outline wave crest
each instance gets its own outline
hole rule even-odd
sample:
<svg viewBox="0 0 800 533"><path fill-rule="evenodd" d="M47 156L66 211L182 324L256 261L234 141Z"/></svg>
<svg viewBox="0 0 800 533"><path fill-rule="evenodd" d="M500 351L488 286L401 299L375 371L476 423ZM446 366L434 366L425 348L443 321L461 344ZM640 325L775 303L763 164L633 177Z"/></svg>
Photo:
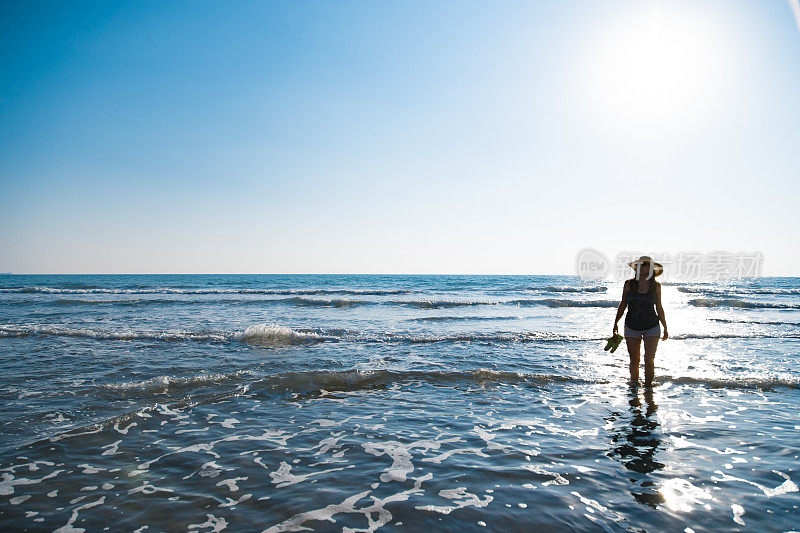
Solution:
<svg viewBox="0 0 800 533"><path fill-rule="evenodd" d="M514 316L432 316L428 317L423 317L407 319L407 320L417 322L445 322L456 321L460 322L471 321L485 321L508 320L515 320L519 318Z"/></svg>
<svg viewBox="0 0 800 533"><path fill-rule="evenodd" d="M179 390L191 387L209 385L222 384L230 382L234 382L253 377L253 373L248 371L238 371L231 373L224 374L216 373L203 373L185 377L175 377L163 375L140 381L136 381L117 383L109 383L101 385L102 388L113 391L141 391L155 393L166 393L172 390Z"/></svg>
<svg viewBox="0 0 800 533"><path fill-rule="evenodd" d="M483 368L475 370L451 371L378 369L372 370L349 369L345 370L317 370L286 372L266 376L244 371L222 374L201 374L185 377L157 376L146 380L104 384L101 388L115 393L138 394L183 394L192 389L211 387L218 385L235 384L240 392L254 393L273 390L294 392L347 391L389 387L400 383L423 382L435 385L448 385L460 383L470 383L480 385L495 383L523 383L533 385L544 385L561 383L584 384L597 384L608 383L605 379L553 374L539 374L487 369ZM791 379L746 377L730 378L679 376L666 375L658 378L659 383L699 385L715 388L749 389L800 388L800 382Z"/></svg>
<svg viewBox="0 0 800 533"><path fill-rule="evenodd" d="M738 287L721 288L685 287L681 286L676 289L680 292L687 293L695 293L711 295L717 295L724 296L732 294L757 295L800 295L800 289L778 288L766 289Z"/></svg>
<svg viewBox="0 0 800 533"><path fill-rule="evenodd" d="M369 344L397 343L402 344L461 343L472 342L490 344L547 343L566 343L604 341L605 336L577 335L544 331L512 331L435 333L408 331L375 332L339 329L318 329L304 328L294 329L277 324L263 323L248 326L243 330L198 331L178 330L162 331L108 330L45 324L0 324L0 338L40 335L51 336L81 337L101 340L138 341L234 343L239 342L257 346L278 346L309 345L324 342L347 342ZM724 333L688 333L672 335L671 339L680 340L692 339L779 338L791 339L800 338L800 333L781 332L777 333ZM456 319L460 317L428 317L435 321Z"/></svg>
<svg viewBox="0 0 800 533"><path fill-rule="evenodd" d="M344 308L355 307L372 303L363 300L343 299L326 299L299 297L294 297L281 300L277 300L282 303L288 303L300 306L313 307L325 307Z"/></svg>
<svg viewBox="0 0 800 533"><path fill-rule="evenodd" d="M582 293L586 292L590 293L601 292L607 292L607 286L574 287L566 286L547 286L545 287L529 287L529 290L557 293Z"/></svg>
<svg viewBox="0 0 800 533"><path fill-rule="evenodd" d="M689 305L700 307L728 307L754 309L800 309L800 304L789 304L769 302L756 302L731 298L727 299L714 299L700 298L689 300Z"/></svg>
<svg viewBox="0 0 800 533"><path fill-rule="evenodd" d="M306 344L322 341L325 338L314 332L302 332L293 330L287 327L274 324L258 324L247 327L243 333L235 336L239 340L251 344L272 346Z"/></svg>
<svg viewBox="0 0 800 533"><path fill-rule="evenodd" d="M306 332L293 330L287 327L274 324L258 324L249 326L242 332L218 331L188 331L184 330L162 331L140 331L122 330L114 331L43 324L0 324L0 337L21 337L35 335L82 337L103 340L124 340L191 341L222 342L241 341L249 344L273 346L283 345L306 344L326 340L319 333L311 331Z"/></svg>
<svg viewBox="0 0 800 533"><path fill-rule="evenodd" d="M755 389L770 389L779 388L800 389L800 383L798 380L775 378L761 378L753 377L731 378L723 378L680 376L676 377L670 376L662 376L657 379L662 382L670 382L676 384L691 384L704 385L712 388Z"/></svg>
<svg viewBox="0 0 800 533"><path fill-rule="evenodd" d="M800 326L800 322L784 321L765 321L747 320L743 320L720 318L709 318L709 320L726 323L758 324L769 325L779 325Z"/></svg>
<svg viewBox="0 0 800 533"><path fill-rule="evenodd" d="M363 290L353 289L248 289L244 288L236 289L171 288L165 287L106 288L92 287L87 286L83 288L71 287L28 286L24 287L0 288L0 293L12 293L33 294L37 293L52 294L188 294L239 294L284 295L321 295L334 294L357 295L398 295L418 292L410 289L397 289L387 290L367 289Z"/></svg>
<svg viewBox="0 0 800 533"><path fill-rule="evenodd" d="M470 301L448 300L396 300L387 302L389 304L413 307L424 309L432 309L447 308L464 307L486 305L496 305L500 302L486 301Z"/></svg>
<svg viewBox="0 0 800 533"><path fill-rule="evenodd" d="M38 324L6 324L0 326L0 337L22 337L36 335L79 337L92 338L102 340L148 340L171 341L185 341L190 340L197 341L226 342L230 337L226 332L198 332L181 330L161 331L139 331L123 330L111 331L86 328L76 328L58 325Z"/></svg>
<svg viewBox="0 0 800 533"><path fill-rule="evenodd" d="M610 300L581 300L559 299L540 299L536 300L514 300L508 303L515 304L521 306L525 306L542 305L553 308L568 307L603 307L607 308L614 307L618 307L619 303L618 301Z"/></svg>

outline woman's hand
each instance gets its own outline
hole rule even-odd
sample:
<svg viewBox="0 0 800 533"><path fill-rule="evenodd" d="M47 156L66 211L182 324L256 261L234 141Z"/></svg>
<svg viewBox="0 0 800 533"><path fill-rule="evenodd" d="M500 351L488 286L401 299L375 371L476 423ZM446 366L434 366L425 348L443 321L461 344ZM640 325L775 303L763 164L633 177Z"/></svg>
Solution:
<svg viewBox="0 0 800 533"><path fill-rule="evenodd" d="M662 340L667 340L669 337L668 331L666 327L665 326L662 338Z"/></svg>

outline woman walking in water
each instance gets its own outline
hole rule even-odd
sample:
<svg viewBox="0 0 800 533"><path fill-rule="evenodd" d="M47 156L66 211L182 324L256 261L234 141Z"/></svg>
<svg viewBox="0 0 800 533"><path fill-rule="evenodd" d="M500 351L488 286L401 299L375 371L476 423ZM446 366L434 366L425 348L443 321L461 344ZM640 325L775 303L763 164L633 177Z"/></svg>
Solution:
<svg viewBox="0 0 800 533"><path fill-rule="evenodd" d="M618 334L618 322L627 307L628 311L624 323L624 334L630 358L630 378L633 385L639 382L640 349L641 341L644 340L645 359L645 385L651 387L654 375L654 360L661 334L659 322L663 325L663 340L668 340L668 331L664 312L661 301L661 284L654 279L664 271L662 265L653 261L649 256L641 256L638 260L628 263L635 271L634 278L626 280L613 327L613 335Z"/></svg>

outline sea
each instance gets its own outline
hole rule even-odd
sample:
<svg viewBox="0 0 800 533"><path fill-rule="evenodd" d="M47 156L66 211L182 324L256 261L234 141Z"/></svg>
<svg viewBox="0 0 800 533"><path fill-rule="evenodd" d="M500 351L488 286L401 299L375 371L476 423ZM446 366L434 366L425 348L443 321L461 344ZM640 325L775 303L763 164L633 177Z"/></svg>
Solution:
<svg viewBox="0 0 800 533"><path fill-rule="evenodd" d="M5 275L0 278L0 523L1 531L348 531L800 531L800 278L767 277L713 282L663 282L662 295L671 338L659 342L653 388L630 383L625 344L614 353L604 351L622 291L622 281L584 281L572 276L343 275Z"/></svg>

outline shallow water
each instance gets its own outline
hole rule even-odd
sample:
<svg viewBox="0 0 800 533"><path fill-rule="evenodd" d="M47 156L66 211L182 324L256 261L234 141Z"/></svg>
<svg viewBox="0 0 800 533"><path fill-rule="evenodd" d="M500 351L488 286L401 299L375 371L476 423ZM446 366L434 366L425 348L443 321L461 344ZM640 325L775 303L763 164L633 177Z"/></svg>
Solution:
<svg viewBox="0 0 800 533"><path fill-rule="evenodd" d="M653 390L628 386L625 347L612 354L603 351L621 290L619 283L588 283L562 276L0 276L0 406L0 520L7 529L27 529L224 530L386 530L431 527L444 530L724 530L785 531L799 528L800 399L800 279L764 278L728 284L664 284L663 297L672 339L660 342Z"/></svg>

